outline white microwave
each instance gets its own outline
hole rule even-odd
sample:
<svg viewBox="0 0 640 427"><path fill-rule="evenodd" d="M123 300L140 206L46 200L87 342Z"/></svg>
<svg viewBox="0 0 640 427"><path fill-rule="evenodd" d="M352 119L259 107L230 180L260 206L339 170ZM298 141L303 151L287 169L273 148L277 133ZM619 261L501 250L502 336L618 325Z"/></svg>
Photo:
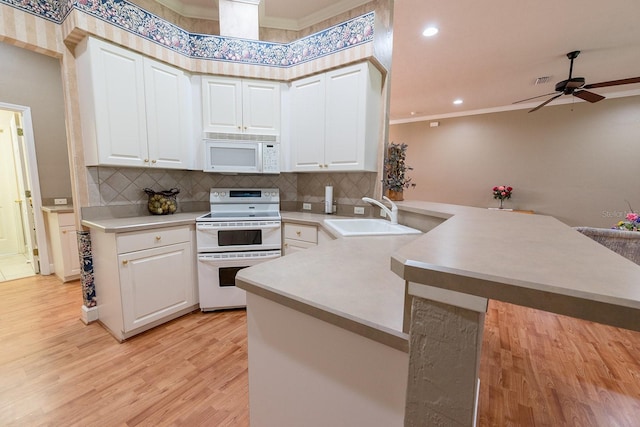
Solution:
<svg viewBox="0 0 640 427"><path fill-rule="evenodd" d="M207 172L232 173L267 174L276 174L280 173L280 150L279 143L269 142L216 140L204 139L205 157L205 164L203 170Z"/></svg>

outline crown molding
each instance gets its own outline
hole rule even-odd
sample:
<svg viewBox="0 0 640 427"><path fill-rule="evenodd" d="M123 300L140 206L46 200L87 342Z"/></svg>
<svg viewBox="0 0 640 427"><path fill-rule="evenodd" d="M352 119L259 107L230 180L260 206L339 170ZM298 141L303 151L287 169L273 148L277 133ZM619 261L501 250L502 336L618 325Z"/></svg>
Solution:
<svg viewBox="0 0 640 427"><path fill-rule="evenodd" d="M264 0L259 4L259 18L260 26L263 27L287 30L299 31L326 20L342 14L362 5L369 3L372 0L341 0L331 4L331 5L301 19L292 19L280 18L266 15L265 11Z"/></svg>
<svg viewBox="0 0 640 427"><path fill-rule="evenodd" d="M155 0L160 4L168 8L184 17L190 18L205 19L217 21L219 20L219 9L217 1L212 1L210 7L206 7L197 5L188 5L179 0Z"/></svg>
<svg viewBox="0 0 640 427"><path fill-rule="evenodd" d="M286 30L299 31L363 5L371 2L371 0L341 0L333 3L329 6L318 11L310 15L297 19L280 18L275 16L267 16L265 10L265 2L257 0L233 0L236 1L254 4L258 3L259 13L259 23L260 27L272 28ZM155 0L159 3L184 17L191 18L215 20L219 21L219 7L217 1L212 1L210 7L194 5L189 5L180 0Z"/></svg>
<svg viewBox="0 0 640 427"><path fill-rule="evenodd" d="M389 122L390 125L403 124L417 122L427 121L476 115L527 109L532 109L541 103L539 102L533 102L531 103L510 105L490 108L434 115L391 120ZM634 96L640 95L640 89L635 90L606 93L606 99L611 99ZM576 97L566 97L555 101L544 108L578 102L588 102Z"/></svg>

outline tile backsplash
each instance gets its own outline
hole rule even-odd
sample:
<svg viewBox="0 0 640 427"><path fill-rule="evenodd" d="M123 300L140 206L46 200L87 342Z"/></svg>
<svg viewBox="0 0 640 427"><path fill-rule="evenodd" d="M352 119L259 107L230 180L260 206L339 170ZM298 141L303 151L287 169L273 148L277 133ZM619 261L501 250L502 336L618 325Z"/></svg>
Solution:
<svg viewBox="0 0 640 427"><path fill-rule="evenodd" d="M340 211L348 212L350 207L356 205L364 205L360 199L364 196L373 196L377 174L372 172L326 173L282 173L278 175L224 175L194 171L140 168L121 168L100 166L87 168L89 183L89 203L91 207L108 206L146 205L148 195L142 190L149 188L158 191L176 188L180 190L178 197L179 203L192 202L208 203L210 187L278 187L284 210L300 210L303 203L311 203L314 211L320 211L324 200L325 185L334 186L334 198Z"/></svg>

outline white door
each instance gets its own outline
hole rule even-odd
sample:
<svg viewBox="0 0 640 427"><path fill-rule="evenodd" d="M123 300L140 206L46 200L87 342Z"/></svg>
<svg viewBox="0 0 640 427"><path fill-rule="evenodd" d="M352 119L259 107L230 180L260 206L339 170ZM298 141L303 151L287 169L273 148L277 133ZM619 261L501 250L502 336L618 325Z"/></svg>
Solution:
<svg viewBox="0 0 640 427"><path fill-rule="evenodd" d="M0 127L3 131L0 135L1 146L0 151L2 181L0 199L0 254L23 254L29 261L31 267L35 274L39 272L39 259L34 254L34 250L37 246L34 211L32 202L30 181L25 141L23 134L20 114L10 110L0 110Z"/></svg>
<svg viewBox="0 0 640 427"><path fill-rule="evenodd" d="M255 80L243 80L242 90L243 104L243 132L252 134L267 135L279 135L280 131L281 114L281 106L280 83Z"/></svg>
<svg viewBox="0 0 640 427"><path fill-rule="evenodd" d="M365 69L361 64L351 67L347 67L327 73L326 82L326 127L325 162L330 169L345 170L362 170L364 166L364 136L363 132L366 112L363 85L365 81Z"/></svg>
<svg viewBox="0 0 640 427"><path fill-rule="evenodd" d="M144 73L142 56L121 48L90 38L91 61L93 68L92 82L95 93L95 110L99 163L106 164L128 166L148 166L147 131L145 105Z"/></svg>
<svg viewBox="0 0 640 427"><path fill-rule="evenodd" d="M16 161L12 155L8 158L21 165L23 179L22 184L18 184L14 175L14 182L16 187L23 185L24 189L18 188L18 192L25 201L25 207L20 209L26 219L27 226L22 218L16 226L18 232L22 231L32 248L29 252L33 258L32 266L35 273L41 273L45 275L51 274L49 263L49 256L41 200L33 127L30 108L22 106L0 102L0 111L4 110L16 114L17 126L22 127L22 135L13 137L20 149L21 161ZM0 168L4 168L4 160L0 159ZM33 255L33 251L37 251L38 255ZM21 222L24 227L19 227ZM25 194L29 192L29 197ZM14 133L18 134L16 129Z"/></svg>
<svg viewBox="0 0 640 427"><path fill-rule="evenodd" d="M6 255L22 253L24 249L24 242L20 246L19 237L22 232L20 222L20 199L16 182L16 171L13 153L13 144L10 126L10 122L13 117L14 113L6 111L0 111L0 157L1 161L0 170L0 255Z"/></svg>
<svg viewBox="0 0 640 427"><path fill-rule="evenodd" d="M168 168L187 169L189 127L187 123L190 105L188 94L190 81L183 71L155 61L144 58L144 66L147 130L150 165L154 167Z"/></svg>
<svg viewBox="0 0 640 427"><path fill-rule="evenodd" d="M63 277L71 277L80 275L80 265L78 243L76 229L74 225L68 225L64 226L61 226L59 230L60 234L62 251L63 271Z"/></svg>
<svg viewBox="0 0 640 427"><path fill-rule="evenodd" d="M16 167L16 179L20 203L19 202L21 224L19 228L23 231L19 236L19 242L23 246L25 255L29 261L35 273L39 273L39 263L34 254L33 248L37 247L35 232L35 221L33 208L30 179L29 178L28 163L26 160L26 154L25 143L23 134L22 125L16 122L16 116L14 113L10 125L13 144L14 160Z"/></svg>
<svg viewBox="0 0 640 427"><path fill-rule="evenodd" d="M190 241L166 246L127 253L118 256L120 280L121 286L124 326L125 332L144 326L195 304L193 268L193 258Z"/></svg>
<svg viewBox="0 0 640 427"><path fill-rule="evenodd" d="M217 77L219 78L202 77L202 96L203 132L242 133L242 86L241 79Z"/></svg>
<svg viewBox="0 0 640 427"><path fill-rule="evenodd" d="M308 171L315 172L324 170L325 120L325 76L321 74L293 82L290 89L291 107L291 152L292 170L297 171Z"/></svg>

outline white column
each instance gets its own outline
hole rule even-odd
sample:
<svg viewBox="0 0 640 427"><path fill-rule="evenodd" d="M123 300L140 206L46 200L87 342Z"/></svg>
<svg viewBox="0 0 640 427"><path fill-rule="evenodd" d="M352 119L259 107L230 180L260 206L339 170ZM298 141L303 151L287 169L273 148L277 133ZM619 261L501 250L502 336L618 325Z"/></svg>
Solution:
<svg viewBox="0 0 640 427"><path fill-rule="evenodd" d="M220 36L226 36L254 40L259 40L259 13L258 9L260 0L219 0L219 14Z"/></svg>
<svg viewBox="0 0 640 427"><path fill-rule="evenodd" d="M410 324L409 369L404 427L415 426L472 426L476 423L479 382L479 367L484 321L488 299L409 282L408 293L412 299L411 319Z"/></svg>

